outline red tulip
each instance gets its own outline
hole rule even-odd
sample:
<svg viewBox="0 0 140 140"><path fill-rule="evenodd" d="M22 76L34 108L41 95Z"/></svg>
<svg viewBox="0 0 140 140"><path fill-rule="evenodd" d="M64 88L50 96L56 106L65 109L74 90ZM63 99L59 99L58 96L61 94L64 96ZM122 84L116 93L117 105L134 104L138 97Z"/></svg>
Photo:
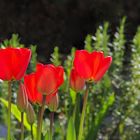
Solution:
<svg viewBox="0 0 140 140"><path fill-rule="evenodd" d="M31 50L26 48L17 48L7 47L9 48L0 49L0 79L5 80L20 80L24 75L30 60L31 56Z"/></svg>
<svg viewBox="0 0 140 140"><path fill-rule="evenodd" d="M24 79L24 83L27 90L27 94L29 99L32 103L37 103L42 104L43 94L47 95L47 96L52 94L56 94L57 91L59 86L63 83L63 68L59 66L57 67L54 66L49 64L50 65L37 64L37 71L34 73L27 75L25 75ZM48 100L46 96L46 98L46 103Z"/></svg>
<svg viewBox="0 0 140 140"><path fill-rule="evenodd" d="M77 92L78 92L84 88L85 84L85 80L78 75L77 71L73 68L71 71L70 78L70 87Z"/></svg>
<svg viewBox="0 0 140 140"><path fill-rule="evenodd" d="M112 57L110 56L104 57L104 56L103 52L99 51L100 52L96 51L95 51L91 53L87 52L89 51L83 50L77 50L75 54L74 65L75 68L78 74L86 80L91 81L91 80L96 82L100 80L108 69L111 64L112 60Z"/></svg>
<svg viewBox="0 0 140 140"><path fill-rule="evenodd" d="M37 66L37 73L36 71L38 80L37 83L37 87L39 92L45 95L48 95L53 93L57 91L58 87L62 84L64 80L63 77L64 71L62 67L61 66L55 67L54 65L50 64L47 65L39 64Z"/></svg>

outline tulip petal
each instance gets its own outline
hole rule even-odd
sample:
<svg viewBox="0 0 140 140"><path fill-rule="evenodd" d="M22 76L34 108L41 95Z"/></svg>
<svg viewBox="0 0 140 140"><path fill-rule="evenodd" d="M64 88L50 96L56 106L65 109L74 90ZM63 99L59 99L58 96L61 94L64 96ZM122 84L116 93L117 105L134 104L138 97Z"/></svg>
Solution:
<svg viewBox="0 0 140 140"><path fill-rule="evenodd" d="M37 86L38 88L38 90L40 93L48 95L54 92L55 90L56 92L57 87L57 83L58 85L56 78L56 73L53 65L46 65L44 69L43 69L41 74L38 80Z"/></svg>
<svg viewBox="0 0 140 140"><path fill-rule="evenodd" d="M92 62L91 62L92 76L93 80L95 78L95 74L96 74L99 67L102 59L103 57L103 52L99 52L95 51L92 53L91 52L90 59Z"/></svg>
<svg viewBox="0 0 140 140"><path fill-rule="evenodd" d="M25 48L20 48L22 49L17 49L17 51L14 57L14 54L12 57L13 70L13 74L16 80L20 80L24 75L30 60L31 56L31 51L30 50ZM14 64L17 63L17 65Z"/></svg>
<svg viewBox="0 0 140 140"><path fill-rule="evenodd" d="M82 77L86 79L89 79L91 77L92 73L91 64L91 60L89 60L90 58L90 53L89 53L85 50L77 50L75 54L74 65L75 68L78 74Z"/></svg>
<svg viewBox="0 0 140 140"><path fill-rule="evenodd" d="M42 71L44 67L44 65L40 63L39 62L36 66L36 71L39 72L37 71Z"/></svg>
<svg viewBox="0 0 140 140"><path fill-rule="evenodd" d="M35 94L34 96L35 90L35 74L33 73L29 75L25 75L24 78L24 82L27 92L28 97L31 102L35 102Z"/></svg>
<svg viewBox="0 0 140 140"><path fill-rule="evenodd" d="M108 69L111 64L112 60L112 57L110 56L107 57L102 59L102 60L99 67L95 76L95 79L94 79L96 82L100 80Z"/></svg>
<svg viewBox="0 0 140 140"><path fill-rule="evenodd" d="M28 97L31 102L34 103L41 103L42 101L42 96L39 92L38 94L36 83L36 77L35 73L33 73L29 75L25 75L24 78L24 84L26 88Z"/></svg>
<svg viewBox="0 0 140 140"><path fill-rule="evenodd" d="M61 86L64 81L64 76L63 78L64 72L64 70L62 66L58 66L57 68L56 66L56 74L58 78L57 77L58 82L58 86L59 88L60 84Z"/></svg>
<svg viewBox="0 0 140 140"><path fill-rule="evenodd" d="M11 59L10 50L6 48L7 49L0 49L0 79L5 80L11 80L12 78L12 72L11 65L12 67L11 63Z"/></svg>

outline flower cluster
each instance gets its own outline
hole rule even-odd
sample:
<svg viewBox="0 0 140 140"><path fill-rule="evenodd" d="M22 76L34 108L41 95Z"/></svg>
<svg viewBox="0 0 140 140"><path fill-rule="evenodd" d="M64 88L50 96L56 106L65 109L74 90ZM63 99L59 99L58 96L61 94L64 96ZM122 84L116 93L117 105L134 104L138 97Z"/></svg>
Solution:
<svg viewBox="0 0 140 140"><path fill-rule="evenodd" d="M21 112L23 117L23 113L26 112L28 121L31 125L33 124L35 119L35 115L34 110L31 104L35 104L39 105L40 109L38 115L37 138L39 140L41 140L41 134L42 120L45 108L46 105L51 112L55 112L57 110L59 102L58 91L59 87L63 84L64 80L64 70L62 66L55 66L52 64L46 64L46 65L39 63L36 66L36 71L30 74L26 74L26 70L30 61L31 57L31 50L26 48L16 48L9 46L10 47L0 49L0 68L1 66L0 75L0 79L5 80L3 81L8 81L9 85L9 102L8 109L9 107L8 114L8 122L10 122L11 100L11 84L13 80L20 80L19 89L17 95L17 107ZM85 50L77 50L75 53L75 59L74 57L73 67L70 74L70 85L72 89L78 92L84 89L85 86L86 90L85 100L83 104L83 108L82 115L80 123L79 135L78 140L81 140L83 124L86 102L88 93L88 89L87 84L93 82L98 82L103 76L109 68L112 61L112 57L110 56L105 57L102 51L95 51L90 53ZM10 123L8 123L8 130L7 139L10 140ZM23 79L23 83L20 81Z"/></svg>
<svg viewBox="0 0 140 140"><path fill-rule="evenodd" d="M112 57L110 56L105 57L103 53L104 52L99 51L95 51L91 53L85 50L77 50L75 54L74 63L74 68L71 70L70 81L71 88L75 90L75 91L79 91L83 89L85 84L85 82L93 82L91 81L98 82L100 80L108 69L112 61Z"/></svg>
<svg viewBox="0 0 140 140"><path fill-rule="evenodd" d="M35 103L42 104L43 95L46 95L46 104L50 103L51 98L53 101L54 96L57 96L59 86L62 85L63 81L64 81L63 77L64 73L63 67L60 66L56 67L53 65L52 64L44 65L40 63L38 63L36 68L36 72L32 73L28 75L25 75L24 80L24 84L26 88L28 97L30 101L30 102Z"/></svg>

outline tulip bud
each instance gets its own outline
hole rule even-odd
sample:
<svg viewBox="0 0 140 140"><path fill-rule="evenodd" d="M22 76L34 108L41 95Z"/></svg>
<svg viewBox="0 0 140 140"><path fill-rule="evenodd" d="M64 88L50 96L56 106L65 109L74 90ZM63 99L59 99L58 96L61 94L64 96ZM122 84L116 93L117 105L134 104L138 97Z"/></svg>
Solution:
<svg viewBox="0 0 140 140"><path fill-rule="evenodd" d="M57 110L59 103L59 98L57 93L50 95L47 96L47 105L49 109L51 112L55 112Z"/></svg>
<svg viewBox="0 0 140 140"><path fill-rule="evenodd" d="M17 106L20 111L23 112L25 111L28 105L28 99L26 89L23 83L20 83L17 96Z"/></svg>
<svg viewBox="0 0 140 140"><path fill-rule="evenodd" d="M84 89L85 84L85 80L79 76L75 69L74 68L71 70L70 77L70 87L77 92L82 91L80 90Z"/></svg>
<svg viewBox="0 0 140 140"><path fill-rule="evenodd" d="M35 119L35 113L33 108L31 104L29 103L28 102L28 106L26 110L27 115L27 119L28 123L32 125L34 123Z"/></svg>

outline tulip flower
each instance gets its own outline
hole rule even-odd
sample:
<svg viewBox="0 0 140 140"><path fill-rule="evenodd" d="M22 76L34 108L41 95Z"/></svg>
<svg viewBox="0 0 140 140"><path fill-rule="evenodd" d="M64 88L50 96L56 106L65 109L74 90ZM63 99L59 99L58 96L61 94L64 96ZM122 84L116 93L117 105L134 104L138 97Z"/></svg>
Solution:
<svg viewBox="0 0 140 140"><path fill-rule="evenodd" d="M45 94L48 95L53 94L57 91L58 87L63 83L63 74L64 72L62 67L60 66L56 67L50 64L49 65L37 64L37 71L28 75L25 75L24 79L24 83L27 90L27 94L30 101L30 102L35 103L42 104L42 100L43 96L41 95Z"/></svg>
<svg viewBox="0 0 140 140"><path fill-rule="evenodd" d="M77 50L75 54L74 65L74 67L79 75L87 81L92 81L96 82L100 80L108 69L109 68L112 61L112 57L110 56L105 57L103 53L104 52L99 51L95 51L91 53L87 52L89 51L83 50Z"/></svg>
<svg viewBox="0 0 140 140"><path fill-rule="evenodd" d="M46 102L47 104L48 99L47 97L52 95L56 93L59 87L63 82L64 81L63 77L64 71L62 67L61 66L55 67L55 66L50 64L46 65L39 63L38 65L37 63L37 68L36 72L25 76L24 79L24 83L27 89L27 94L30 101L34 103L38 103L41 104L41 107L39 111L38 121L37 134L37 139L40 140L41 140L42 121L43 116L45 107ZM51 99L50 97L49 99Z"/></svg>
<svg viewBox="0 0 140 140"><path fill-rule="evenodd" d="M70 76L70 87L77 92L82 91L80 90L84 89L85 84L85 80L78 75L77 71L73 68L71 71Z"/></svg>
<svg viewBox="0 0 140 140"><path fill-rule="evenodd" d="M26 48L13 48L10 46L6 48L0 48L0 79L5 80L3 81L8 81L8 111L7 122L8 127L7 134L7 140L10 140L11 122L11 102L12 84L12 80L21 80L24 75L30 60L31 56L31 50Z"/></svg>
<svg viewBox="0 0 140 140"><path fill-rule="evenodd" d="M24 84L26 88L27 92L27 94L28 98L31 103L36 104L42 105L42 103L43 95L38 91L37 86L37 79L36 75L37 77L36 73L30 73L32 74L25 75L24 78ZM47 96L46 98L46 105L47 103L47 102L49 98Z"/></svg>
<svg viewBox="0 0 140 140"><path fill-rule="evenodd" d="M16 48L8 47L6 48L1 48L0 51L0 79L7 81L14 80L20 80L24 75L30 60L31 56L31 50L26 48Z"/></svg>
<svg viewBox="0 0 140 140"><path fill-rule="evenodd" d="M86 89L83 102L83 107L81 115L79 130L78 140L81 140L83 135L83 127L85 115L86 110L86 106L88 97L89 86L89 82L93 82L91 81L97 82L101 79L106 72L110 66L112 61L112 57L110 56L105 57L103 53L104 52L98 51L94 51L91 53L85 50L77 50L75 54L74 63L74 67L80 77L84 78L87 82L86 83Z"/></svg>
<svg viewBox="0 0 140 140"><path fill-rule="evenodd" d="M54 65L50 64L47 65L39 64L37 66L37 73L36 71L37 75L37 85L38 91L44 95L48 95L53 93L57 91L58 87L62 84L64 80L63 77L64 71L62 67L60 66L55 67Z"/></svg>

